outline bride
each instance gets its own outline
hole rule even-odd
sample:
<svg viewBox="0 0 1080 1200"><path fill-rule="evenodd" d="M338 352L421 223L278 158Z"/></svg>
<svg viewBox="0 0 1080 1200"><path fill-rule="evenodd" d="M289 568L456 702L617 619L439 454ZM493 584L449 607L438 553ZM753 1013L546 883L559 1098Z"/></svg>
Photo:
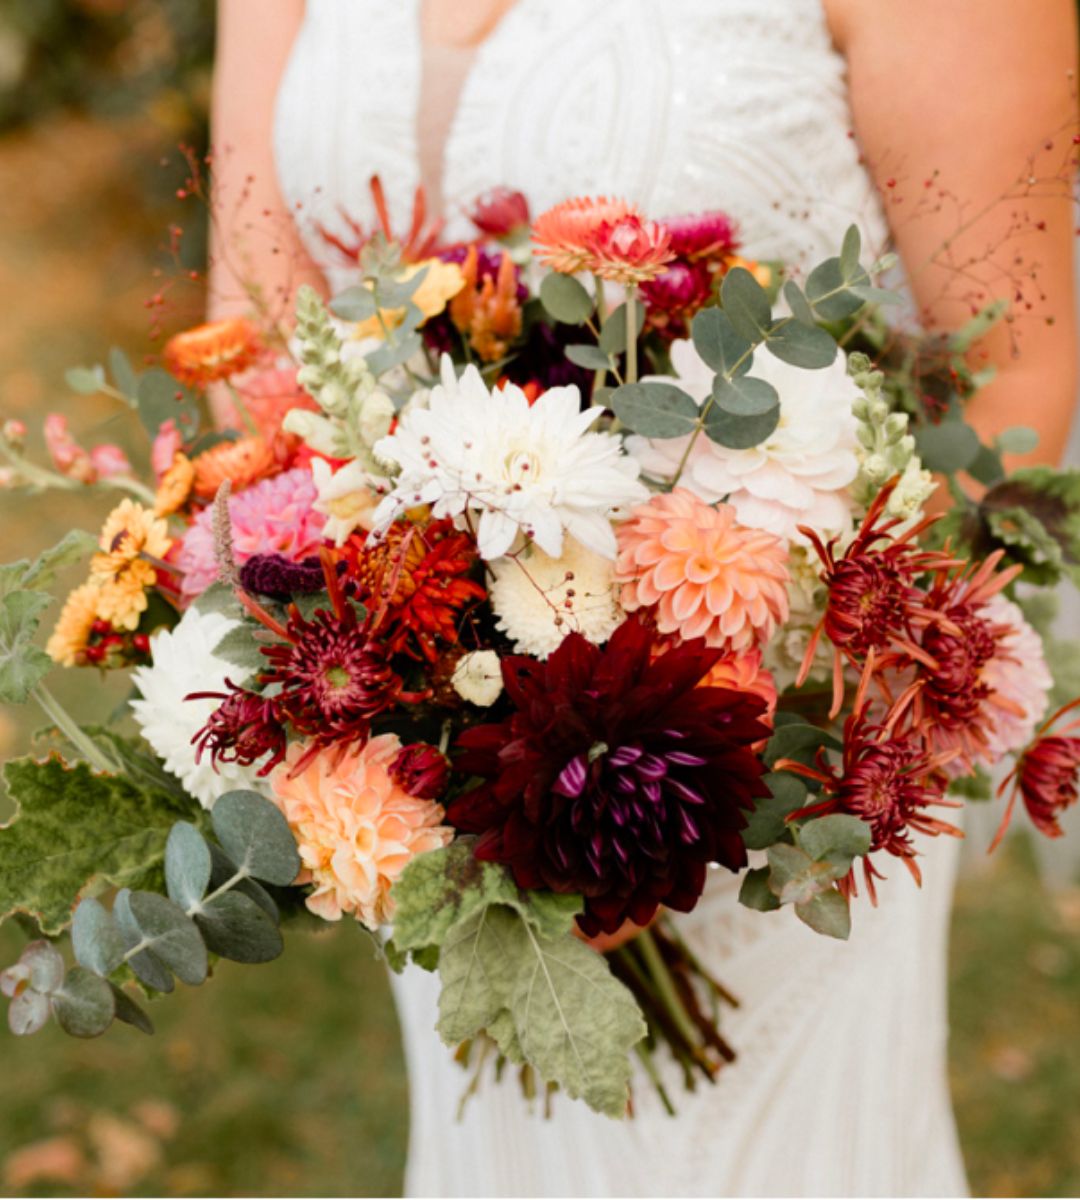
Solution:
<svg viewBox="0 0 1080 1200"><path fill-rule="evenodd" d="M747 255L805 266L836 252L846 225L855 220L871 248L897 247L923 324L947 331L997 295L1012 300L1017 321L994 328L977 352L998 371L970 414L985 437L1019 422L1037 428L1044 458L1055 458L1066 437L1077 382L1070 204L1056 170L1073 155L1075 33L1072 0L953 0L324 0L222 0L214 111L217 184L240 238L236 262L283 311L301 281L333 290L348 279L317 227L342 230L342 211L371 228L370 175L380 174L392 214L405 225L418 182L446 223L447 238L469 237L465 206L495 184L523 190L534 214L572 194L610 193L635 201L652 217L721 207L738 221ZM395 984L412 1090L407 1192L416 1195L957 1195L966 1189L946 1084L945 943L956 846L947 837L927 847L922 890L902 871L891 871L877 910L860 901L849 944L817 936L783 913L771 918L739 908L731 877L714 879L697 911L679 920L685 936L743 1002L724 1032L740 1055L715 1086L681 1098L679 1119L666 1118L645 1087L636 1088L637 1119L615 1123L556 1097L552 1119L531 1112L512 1086L483 1088L454 1123L465 1077L436 1039L433 984L418 971ZM216 315L245 307L243 292L223 255L212 272Z"/></svg>

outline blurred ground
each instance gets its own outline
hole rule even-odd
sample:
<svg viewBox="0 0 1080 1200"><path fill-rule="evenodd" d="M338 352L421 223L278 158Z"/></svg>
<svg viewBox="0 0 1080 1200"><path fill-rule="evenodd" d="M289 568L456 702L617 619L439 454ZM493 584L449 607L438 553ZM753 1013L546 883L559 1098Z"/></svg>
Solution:
<svg viewBox="0 0 1080 1200"><path fill-rule="evenodd" d="M283 960L257 969L224 964L210 985L175 995L153 1008L159 1032L152 1041L121 1027L100 1043L76 1043L52 1027L33 1039L17 1040L0 1028L5 1087L0 1090L0 1195L380 1195L399 1189L406 1130L404 1082L395 1022L382 972L357 930L342 927L319 937L293 933ZM67 411L77 436L108 430L119 441L130 435L109 404L70 395L62 382L67 366L98 361L112 342L137 355L145 346L151 263L160 261L165 227L183 214L174 198L176 164L157 165L176 137L159 113L104 123L61 114L0 139L0 294L6 299L0 330L0 413L24 417L37 435L46 410ZM988 869L969 873L961 883L954 926L952 1081L974 1194L1067 1196L1080 1193L1080 888L1044 893L1026 842L1017 839ZM93 529L108 502L70 494L27 500L0 494L0 562L39 549L76 522ZM56 672L50 685L83 715L119 698L116 685L79 672ZM24 750L38 714L0 710L0 759ZM0 964L15 959L24 935L12 922L0 928Z"/></svg>

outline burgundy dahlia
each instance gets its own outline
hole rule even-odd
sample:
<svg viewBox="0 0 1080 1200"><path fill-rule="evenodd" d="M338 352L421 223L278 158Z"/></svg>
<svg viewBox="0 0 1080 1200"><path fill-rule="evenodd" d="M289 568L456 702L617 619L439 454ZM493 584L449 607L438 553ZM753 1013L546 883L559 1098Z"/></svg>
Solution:
<svg viewBox="0 0 1080 1200"><path fill-rule="evenodd" d="M686 337L688 333L690 319L712 298L713 276L704 263L676 260L671 262L653 279L642 284L640 289L646 308L649 325L668 338Z"/></svg>
<svg viewBox="0 0 1080 1200"><path fill-rule="evenodd" d="M196 762L201 761L202 755L209 752L214 769L221 762L249 766L268 756L258 773L265 776L283 759L287 750L286 732L277 715L273 701L237 686L231 680L225 679L226 693L195 693L185 696L187 700L220 699L221 703L192 741L196 748Z"/></svg>
<svg viewBox="0 0 1080 1200"><path fill-rule="evenodd" d="M614 931L627 919L646 925L661 903L683 912L693 908L703 889L707 864L719 863L735 871L747 863L741 831L757 797L769 794L761 780L766 768L750 748L770 732L762 719L766 705L758 697L727 689L696 686L723 653L706 648L701 639L680 645L653 661L655 635L635 618L621 625L603 651L572 632L545 663L523 656L503 659L504 686L516 711L503 722L473 727L459 738L456 768L484 780L450 806L449 821L463 831L479 834L477 858L507 864L520 887L583 894L587 904L578 922L587 935Z"/></svg>
<svg viewBox="0 0 1080 1200"><path fill-rule="evenodd" d="M425 743L416 743L403 746L389 768L390 777L409 795L423 799L438 799L445 792L450 776L450 765L445 755L435 747Z"/></svg>

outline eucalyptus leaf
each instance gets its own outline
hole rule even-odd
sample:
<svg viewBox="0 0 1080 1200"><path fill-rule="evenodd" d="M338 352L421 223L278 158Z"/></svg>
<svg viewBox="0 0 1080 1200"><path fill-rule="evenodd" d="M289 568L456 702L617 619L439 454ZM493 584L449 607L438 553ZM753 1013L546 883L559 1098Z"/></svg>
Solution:
<svg viewBox="0 0 1080 1200"><path fill-rule="evenodd" d="M133 950L144 942L144 937L130 909L131 891L125 888L117 892L113 906L113 916L125 942L126 962L138 979L149 988L162 993L171 993L175 986L171 971L147 948L131 954Z"/></svg>
<svg viewBox="0 0 1080 1200"><path fill-rule="evenodd" d="M653 438L673 438L691 434L700 422L700 409L694 399L679 387L668 383L647 381L620 386L614 391L608 404L621 422L629 429L643 436Z"/></svg>
<svg viewBox="0 0 1080 1200"><path fill-rule="evenodd" d="M992 447L981 443L978 453L966 469L971 476L986 487L992 487L1004 480L1006 474L1000 453Z"/></svg>
<svg viewBox="0 0 1080 1200"><path fill-rule="evenodd" d="M848 940L851 928L851 919L849 901L836 889L827 889L795 905L795 912L799 919L817 932L841 940Z"/></svg>
<svg viewBox="0 0 1080 1200"><path fill-rule="evenodd" d="M144 1011L122 988L110 983L115 1007L115 1019L130 1025L151 1036L154 1032L154 1027L149 1017Z"/></svg>
<svg viewBox="0 0 1080 1200"><path fill-rule="evenodd" d="M628 344L627 333L627 316L625 302L610 312L601 329L599 340L599 346L602 351L613 357L625 352ZM643 304L637 303L634 308L636 336L640 336L644 324L645 309Z"/></svg>
<svg viewBox="0 0 1080 1200"><path fill-rule="evenodd" d="M1039 434L1033 429L1026 426L1014 426L1004 430L997 438L997 447L1000 452L1011 454L1026 454L1036 449L1039 443Z"/></svg>
<svg viewBox="0 0 1080 1200"><path fill-rule="evenodd" d="M949 474L968 469L979 455L980 443L978 435L974 429L963 420L948 420L936 425L925 425L916 432L915 441L923 465L927 470Z"/></svg>
<svg viewBox="0 0 1080 1200"><path fill-rule="evenodd" d="M28 1036L39 1031L47 1022L51 1012L50 1001L46 996L32 989L27 989L14 997L10 1003L7 1017L10 1030L15 1036Z"/></svg>
<svg viewBox="0 0 1080 1200"><path fill-rule="evenodd" d="M595 306L593 298L582 284L574 277L552 271L542 279L539 291L539 298L546 312L558 322L573 325L582 325L592 314Z"/></svg>
<svg viewBox="0 0 1080 1200"><path fill-rule="evenodd" d="M293 834L283 814L273 803L252 790L238 790L226 793L217 800L211 814L214 831L222 848L239 868L264 882L281 886L292 884L300 870L300 861Z"/></svg>
<svg viewBox="0 0 1080 1200"><path fill-rule="evenodd" d="M252 878L242 878L232 883L229 890L237 892L251 898L276 924L280 918L277 904L269 892ZM209 890L216 890L235 877L238 868L219 846L211 842L209 846L212 862L212 871Z"/></svg>
<svg viewBox="0 0 1080 1200"><path fill-rule="evenodd" d="M159 368L151 368L138 379L136 399L140 418L149 435L154 438L162 424L172 419L186 440L193 436L199 425L198 411L189 392L184 388L167 372Z"/></svg>
<svg viewBox="0 0 1080 1200"><path fill-rule="evenodd" d="M194 918L209 950L225 958L241 963L261 963L271 961L279 956L283 949L283 939L278 927L262 908L246 895L230 890L216 897L199 909Z"/></svg>
<svg viewBox="0 0 1080 1200"><path fill-rule="evenodd" d="M206 841L194 825L187 822L177 822L170 831L165 848L165 873L167 892L170 899L186 912L198 907L209 886L212 869L212 862L209 848Z"/></svg>
<svg viewBox="0 0 1080 1200"><path fill-rule="evenodd" d="M691 324L691 335L694 346L702 360L715 372L731 376L745 373L751 367L753 343L738 334L726 313L714 306L702 309L694 317Z"/></svg>
<svg viewBox="0 0 1080 1200"><path fill-rule="evenodd" d="M246 621L241 624L230 628L216 644L213 651L214 655L221 658L244 671L250 676L267 667L267 660L261 651L259 642L255 636L258 627L251 622ZM327 601L323 600L324 608Z"/></svg>
<svg viewBox="0 0 1080 1200"><path fill-rule="evenodd" d="M751 343L758 343L766 338L771 322L771 307L767 293L750 272L742 267L736 267L726 272L721 287L721 299L723 310L737 334Z"/></svg>
<svg viewBox="0 0 1080 1200"><path fill-rule="evenodd" d="M416 332L410 332L395 342L384 344L364 356L369 368L375 376L379 376L405 363L422 349L422 339Z"/></svg>
<svg viewBox="0 0 1080 1200"><path fill-rule="evenodd" d="M374 294L370 287L362 285L356 285L346 289L331 299L328 307L332 313L343 320L358 323L375 316L377 310Z"/></svg>
<svg viewBox="0 0 1080 1200"><path fill-rule="evenodd" d="M762 867L749 870L743 877L738 899L743 906L762 912L773 911L780 908L780 901L769 886L770 867Z"/></svg>
<svg viewBox="0 0 1080 1200"><path fill-rule="evenodd" d="M80 394L87 395L93 395L100 391L106 383L105 371L101 365L95 365L91 367L74 367L65 371L65 381L70 389Z"/></svg>
<svg viewBox="0 0 1080 1200"><path fill-rule="evenodd" d="M850 278L858 271L861 248L861 235L857 225L851 224L845 232L839 258L841 269L845 277Z"/></svg>
<svg viewBox="0 0 1080 1200"><path fill-rule="evenodd" d="M138 376L125 352L120 348L115 346L110 349L108 356L108 367L115 387L126 396L133 405L137 403Z"/></svg>
<svg viewBox="0 0 1080 1200"><path fill-rule="evenodd" d="M208 968L206 946L195 924L180 907L166 897L150 892L131 892L128 901L128 910L150 952L183 982L191 986L197 986L205 980Z"/></svg>
<svg viewBox="0 0 1080 1200"><path fill-rule="evenodd" d="M375 284L379 308L386 310L392 310L406 306L422 284L430 270L430 266L426 265L406 278L381 276Z"/></svg>
<svg viewBox="0 0 1080 1200"><path fill-rule="evenodd" d="M61 990L52 997L53 1010L61 1027L70 1035L83 1038L90 1038L98 1036L106 1031L114 1019L116 1008L114 995L109 983L93 972L81 966L75 966L68 971Z"/></svg>
<svg viewBox="0 0 1080 1200"><path fill-rule="evenodd" d="M769 437L779 424L780 406L775 388L764 380L743 376L730 381L719 374L714 381L713 403L704 416L704 429L710 439L720 445L733 449L745 449L758 445Z"/></svg>
<svg viewBox="0 0 1080 1200"><path fill-rule="evenodd" d="M863 302L883 306L897 306L904 302L903 296L894 290L863 284L853 284L849 290L851 294Z"/></svg>
<svg viewBox="0 0 1080 1200"><path fill-rule="evenodd" d="M800 847L816 860L833 859L850 861L855 857L867 854L871 844L871 830L869 825L855 816L841 813L836 813L814 818L799 827L797 840Z"/></svg>
<svg viewBox="0 0 1080 1200"><path fill-rule="evenodd" d="M112 917L100 902L93 898L84 898L75 909L71 930L73 952L78 963L102 977L108 976L120 965L126 949L125 940Z"/></svg>
<svg viewBox="0 0 1080 1200"><path fill-rule="evenodd" d="M814 268L806 282L805 294L814 312L815 318L830 321L843 320L851 316L863 306L864 301L852 292L852 287L870 285L870 277L860 268L852 275L845 275L839 258L829 258Z"/></svg>
<svg viewBox="0 0 1080 1200"><path fill-rule="evenodd" d="M792 903L799 904L804 903L830 886L837 879L847 874L848 866L835 864L829 860L815 860L799 847L779 843L770 847L767 852L770 874L769 886L782 904Z"/></svg>
<svg viewBox="0 0 1080 1200"><path fill-rule="evenodd" d="M813 312L802 290L794 280L787 280L783 287L783 294L795 320L806 325L815 325L815 320Z"/></svg>
<svg viewBox="0 0 1080 1200"><path fill-rule="evenodd" d="M45 995L51 994L61 986L65 971L65 964L62 956L54 944L44 939L38 939L25 946L18 963L28 971L28 984L36 991Z"/></svg>
<svg viewBox="0 0 1080 1200"><path fill-rule="evenodd" d="M830 366L835 360L838 350L837 342L827 331L815 325L803 324L792 318L781 318L770 326L766 339L766 348L778 359L793 366L806 369L820 369Z"/></svg>
<svg viewBox="0 0 1080 1200"><path fill-rule="evenodd" d="M806 799L806 787L798 777L789 773L773 773L766 776L764 781L770 789L771 795L756 801L754 810L742 832L743 842L749 850L763 850L784 837L788 831L787 815L804 806Z"/></svg>
<svg viewBox="0 0 1080 1200"><path fill-rule="evenodd" d="M612 365L610 358L596 346L583 343L565 346L565 356L571 362L587 370L596 370L605 371L610 369Z"/></svg>
<svg viewBox="0 0 1080 1200"><path fill-rule="evenodd" d="M808 764L812 762L819 748L826 747L836 750L842 749L841 743L829 732L817 726L801 721L795 721L777 727L766 747L764 756L766 764L771 768L780 758L789 758Z"/></svg>

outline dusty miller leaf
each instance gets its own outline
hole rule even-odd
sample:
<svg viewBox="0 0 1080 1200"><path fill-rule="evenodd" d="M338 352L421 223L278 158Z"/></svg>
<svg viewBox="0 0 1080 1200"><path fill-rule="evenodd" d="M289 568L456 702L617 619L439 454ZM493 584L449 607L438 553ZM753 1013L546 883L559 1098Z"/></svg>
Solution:
<svg viewBox="0 0 1080 1200"><path fill-rule="evenodd" d="M114 886L155 886L159 881L166 839L174 821L190 816L195 802L161 791L140 788L125 778L97 775L84 763L68 768L55 756L42 763L27 758L8 763L5 769L6 788L18 807L16 815L0 829L0 919L18 911L35 916L45 934L57 935L70 921L75 903L88 884L96 879Z"/></svg>

